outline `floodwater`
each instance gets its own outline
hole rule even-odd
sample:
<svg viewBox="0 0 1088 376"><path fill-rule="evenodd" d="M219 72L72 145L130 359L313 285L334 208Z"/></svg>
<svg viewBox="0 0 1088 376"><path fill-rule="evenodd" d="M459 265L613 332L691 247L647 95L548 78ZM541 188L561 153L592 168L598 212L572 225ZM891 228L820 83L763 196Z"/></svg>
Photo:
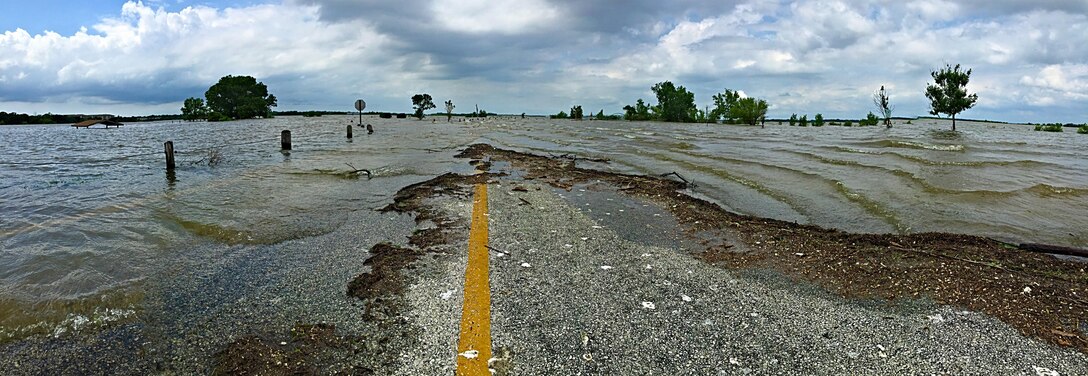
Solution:
<svg viewBox="0 0 1088 376"><path fill-rule="evenodd" d="M891 128L793 127L768 123L767 128L714 125L500 118L471 123L456 123L368 118L378 132L369 136L356 127L353 141L343 137L354 116L314 118L289 117L226 123L133 123L118 129L74 129L65 125L0 127L0 342L30 334L55 332L66 320L102 320L134 314L144 297L144 284L185 265L194 265L241 247L265 245L327 233L346 225L347 213L384 207L399 188L449 171L467 173L470 167L452 157L458 149L475 141L538 154L571 153L612 159L610 164L587 163L583 166L627 173L658 175L675 171L698 184L692 192L736 212L858 232L901 233L936 231L975 234L1015 242L1038 242L1081 247L1088 245L1088 230L1081 221L1088 208L1088 135L1036 132L1026 126L961 122L958 134L942 121L917 120ZM161 143L172 139L177 151L177 170L172 179L165 172ZM279 132L291 129L294 151L280 152ZM350 165L373 172L373 179L348 173ZM223 159L216 165L206 163L213 155ZM190 252L199 247L213 252Z"/></svg>

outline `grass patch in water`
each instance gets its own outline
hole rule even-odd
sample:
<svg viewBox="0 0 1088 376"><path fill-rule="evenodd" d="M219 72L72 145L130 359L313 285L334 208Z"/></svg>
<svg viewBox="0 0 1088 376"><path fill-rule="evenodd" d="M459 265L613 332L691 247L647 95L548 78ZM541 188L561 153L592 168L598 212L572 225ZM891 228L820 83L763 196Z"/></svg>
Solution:
<svg viewBox="0 0 1088 376"><path fill-rule="evenodd" d="M1035 131L1058 132L1063 132L1063 124L1054 123L1052 124L1043 124L1035 125L1034 129Z"/></svg>

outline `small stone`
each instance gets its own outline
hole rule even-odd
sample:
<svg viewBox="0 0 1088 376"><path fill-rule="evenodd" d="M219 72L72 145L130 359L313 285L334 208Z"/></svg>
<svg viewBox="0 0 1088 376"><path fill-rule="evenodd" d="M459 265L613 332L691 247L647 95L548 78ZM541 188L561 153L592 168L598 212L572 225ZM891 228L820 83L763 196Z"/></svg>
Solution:
<svg viewBox="0 0 1088 376"><path fill-rule="evenodd" d="M685 302L690 302L693 300L692 297L689 296L684 294L681 294L681 299Z"/></svg>
<svg viewBox="0 0 1088 376"><path fill-rule="evenodd" d="M1024 294L1028 294L1032 292L1032 289L1029 287L1025 287L1022 292Z"/></svg>
<svg viewBox="0 0 1088 376"><path fill-rule="evenodd" d="M445 300L449 300L452 296L454 291L450 290L441 294L441 299Z"/></svg>
<svg viewBox="0 0 1088 376"><path fill-rule="evenodd" d="M849 358L854 359L858 358L860 355L860 353L856 352L847 352L846 354Z"/></svg>
<svg viewBox="0 0 1088 376"><path fill-rule="evenodd" d="M642 308L652 310L656 308L656 305L652 302L645 301L641 303Z"/></svg>
<svg viewBox="0 0 1088 376"><path fill-rule="evenodd" d="M531 264L527 262L524 262L520 265L524 268L530 268L531 266Z"/></svg>
<svg viewBox="0 0 1088 376"><path fill-rule="evenodd" d="M1034 366L1032 367L1035 372L1037 376L1062 376L1059 372L1043 367Z"/></svg>
<svg viewBox="0 0 1088 376"><path fill-rule="evenodd" d="M479 351L475 350L470 350L457 354L460 356L462 356L468 359L474 359L478 357L479 355Z"/></svg>
<svg viewBox="0 0 1088 376"><path fill-rule="evenodd" d="M612 266L607 265L603 265L599 267L603 270L609 270L613 268Z"/></svg>

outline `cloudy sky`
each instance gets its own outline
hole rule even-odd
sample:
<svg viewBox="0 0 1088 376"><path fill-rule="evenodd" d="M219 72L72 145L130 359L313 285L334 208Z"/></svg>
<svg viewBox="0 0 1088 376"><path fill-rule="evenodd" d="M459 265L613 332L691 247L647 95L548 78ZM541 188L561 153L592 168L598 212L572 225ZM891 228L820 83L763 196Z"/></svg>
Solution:
<svg viewBox="0 0 1088 376"><path fill-rule="evenodd" d="M491 112L546 114L581 104L587 111L614 113L639 98L652 99L651 85L668 79L695 92L698 106L710 105L711 95L729 87L769 101L771 117L821 113L826 117L862 117L872 108L871 94L885 84L899 116L925 115L929 107L923 92L932 70L954 63L973 69L969 90L979 93L978 105L959 116L1011 121L1088 122L1088 0L885 0L742 1L720 0L633 0L625 1L547 0L496 1L476 0L193 0L105 1L37 0L0 2L0 111L134 114L177 113L184 98L201 95L223 75L252 75L267 84L280 101L280 110L351 110L355 98L367 99L369 110L409 112L413 93L430 93L437 102L452 98L459 110L471 111L474 103Z"/></svg>

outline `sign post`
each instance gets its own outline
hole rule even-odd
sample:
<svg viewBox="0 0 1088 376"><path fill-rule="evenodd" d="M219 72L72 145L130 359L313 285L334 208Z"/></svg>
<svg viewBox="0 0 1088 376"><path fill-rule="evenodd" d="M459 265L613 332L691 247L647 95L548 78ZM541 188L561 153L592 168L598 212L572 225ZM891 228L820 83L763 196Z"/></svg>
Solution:
<svg viewBox="0 0 1088 376"><path fill-rule="evenodd" d="M358 99L355 103L355 108L358 110L359 114L359 126L362 126L362 111L365 109L366 105L365 101L361 99Z"/></svg>

